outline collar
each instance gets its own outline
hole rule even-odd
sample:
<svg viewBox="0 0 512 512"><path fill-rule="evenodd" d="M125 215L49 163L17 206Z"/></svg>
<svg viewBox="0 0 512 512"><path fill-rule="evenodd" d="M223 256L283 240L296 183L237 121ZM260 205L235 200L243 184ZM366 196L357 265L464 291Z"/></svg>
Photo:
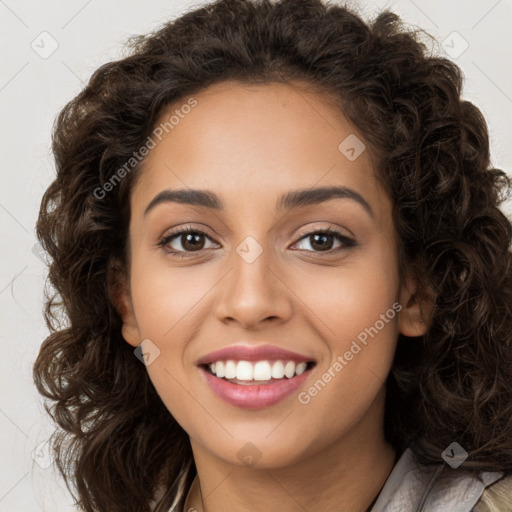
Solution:
<svg viewBox="0 0 512 512"><path fill-rule="evenodd" d="M425 465L418 462L410 448L406 448L391 472L370 512L400 512L406 510L410 512L443 512L449 510L453 512L470 512L483 494L485 488L497 481L503 476L503 472L491 472L479 470L454 469L445 464Z"/></svg>
<svg viewBox="0 0 512 512"><path fill-rule="evenodd" d="M491 485L503 476L504 472L492 472L477 470L453 469L444 464L426 465L419 463L411 450L407 448L400 457L393 468L369 512L447 512L471 512L481 497L486 487ZM184 488L185 474L183 474L180 483L180 489L168 512L175 512L182 499L184 505L187 494Z"/></svg>

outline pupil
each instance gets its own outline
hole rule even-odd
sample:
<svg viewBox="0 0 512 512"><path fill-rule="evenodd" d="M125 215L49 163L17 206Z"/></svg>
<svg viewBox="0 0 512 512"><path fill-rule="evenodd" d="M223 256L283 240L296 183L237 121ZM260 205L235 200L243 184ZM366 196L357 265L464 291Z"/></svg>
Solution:
<svg viewBox="0 0 512 512"><path fill-rule="evenodd" d="M327 250L331 248L333 235L317 234L313 235L311 236L313 236L313 240L312 247L316 249ZM323 239L324 243L320 242L319 243L319 239ZM325 243L326 238L327 239L327 243ZM315 244L317 244L317 247L315 247Z"/></svg>
<svg viewBox="0 0 512 512"><path fill-rule="evenodd" d="M182 244L185 249L187 249L187 245L190 244L189 249L194 250L201 249L204 244L197 244L198 240L202 235L198 233L192 234L194 233L190 233L185 235L185 243Z"/></svg>

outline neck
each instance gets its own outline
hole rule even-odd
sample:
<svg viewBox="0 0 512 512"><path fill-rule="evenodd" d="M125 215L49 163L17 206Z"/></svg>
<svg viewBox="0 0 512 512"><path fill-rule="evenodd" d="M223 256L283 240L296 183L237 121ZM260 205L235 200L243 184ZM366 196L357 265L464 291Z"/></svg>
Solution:
<svg viewBox="0 0 512 512"><path fill-rule="evenodd" d="M366 416L345 435L311 455L286 466L261 468L230 464L220 460L200 444L191 440L197 471L197 475L190 489L185 504L185 511L202 512L223 512L230 509L239 512L264 512L278 509L282 512L323 512L327 510L341 510L345 512L360 512L368 510L384 484L394 464L396 452L383 437L383 407L368 411Z"/></svg>

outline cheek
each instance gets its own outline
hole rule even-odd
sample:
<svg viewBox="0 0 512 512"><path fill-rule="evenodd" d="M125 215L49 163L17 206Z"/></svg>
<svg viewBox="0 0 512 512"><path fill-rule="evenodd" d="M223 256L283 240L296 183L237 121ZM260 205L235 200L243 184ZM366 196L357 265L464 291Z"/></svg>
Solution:
<svg viewBox="0 0 512 512"><path fill-rule="evenodd" d="M192 363L189 353L191 340L199 336L207 315L211 313L211 308L207 307L211 292L218 281L218 272L207 265L182 267L169 265L164 258L147 255L143 251L133 256L131 271L131 289L133 305L141 339L149 339L157 348L159 355L146 369L157 391L168 408L175 417L181 418L191 402L186 400L189 374Z"/></svg>
<svg viewBox="0 0 512 512"><path fill-rule="evenodd" d="M186 364L187 346L200 328L202 319L198 317L206 293L215 283L209 284L208 275L197 267L181 268L167 266L161 258L158 265L141 255L135 255L132 261L131 278L131 289L133 305L141 338L150 340L156 347L158 355L146 369L155 388L167 408L186 430L193 428L194 420L202 410L193 408L198 405L189 397L194 394L189 384Z"/></svg>
<svg viewBox="0 0 512 512"><path fill-rule="evenodd" d="M382 245L378 250L353 252L345 264L334 267L309 266L306 274L301 273L300 278L295 277L293 288L294 292L308 306L309 312L303 311L311 320L315 321L321 331L331 342L331 348L340 351L361 333L372 326L378 321L384 337L393 337L396 333L390 332L396 321L396 311L391 310L383 329L379 320L393 305L398 297L399 284L397 263L392 248ZM288 279L294 279L291 274Z"/></svg>
<svg viewBox="0 0 512 512"><path fill-rule="evenodd" d="M298 399L304 407L303 413L309 420L311 428L323 428L327 436L335 436L340 430L347 428L363 415L384 385L392 364L398 333L397 317L401 306L397 303L399 286L397 263L392 248L382 245L379 251L361 252L359 258L356 253L346 266L335 268L328 274L323 270L316 270L317 276L312 275L306 280L302 279L298 295L305 297L314 314L308 316L316 331L322 332L325 346L323 350L331 356L320 363L316 378ZM345 414L340 416L333 414L337 410L343 410ZM327 414L329 421L324 421Z"/></svg>
<svg viewBox="0 0 512 512"><path fill-rule="evenodd" d="M385 258L362 261L349 268L337 269L326 280L317 280L310 288L303 284L302 294L309 288L308 302L315 314L308 316L316 331L323 334L324 351L330 355L318 365L316 376L297 398L301 408L301 417L311 431L322 431L324 440L335 439L341 432L350 430L364 415L378 395L382 392L392 364L398 333L397 317L400 306L397 301L398 293L398 279L393 260Z"/></svg>
<svg viewBox="0 0 512 512"><path fill-rule="evenodd" d="M198 266L183 267L166 265L164 260L159 257L156 263L148 258L134 258L132 265L131 282L131 289L133 304L141 336L160 340L175 339L176 330L182 331L185 325L190 327L190 319L195 315L197 308L201 308L201 304L218 279L206 265L202 267Z"/></svg>

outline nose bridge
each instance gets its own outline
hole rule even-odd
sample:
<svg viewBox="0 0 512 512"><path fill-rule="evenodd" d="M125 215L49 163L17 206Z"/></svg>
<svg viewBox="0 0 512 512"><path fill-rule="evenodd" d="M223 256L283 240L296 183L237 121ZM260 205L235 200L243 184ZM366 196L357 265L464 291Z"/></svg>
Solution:
<svg viewBox="0 0 512 512"><path fill-rule="evenodd" d="M220 319L233 319L247 326L257 323L269 317L278 317L283 319L289 315L291 308L285 287L275 274L277 265L274 261L272 249L261 243L252 236L247 236L235 248L229 259L229 265L232 270L227 275L217 307L217 314Z"/></svg>
<svg viewBox="0 0 512 512"><path fill-rule="evenodd" d="M273 294L272 289L273 285L270 278L269 274L272 274L269 268L272 262L271 250L265 242L261 243L254 237L249 235L236 247L231 257L231 262L233 266L233 274L231 278L232 298L236 297L239 304L255 304L261 301L267 303Z"/></svg>

